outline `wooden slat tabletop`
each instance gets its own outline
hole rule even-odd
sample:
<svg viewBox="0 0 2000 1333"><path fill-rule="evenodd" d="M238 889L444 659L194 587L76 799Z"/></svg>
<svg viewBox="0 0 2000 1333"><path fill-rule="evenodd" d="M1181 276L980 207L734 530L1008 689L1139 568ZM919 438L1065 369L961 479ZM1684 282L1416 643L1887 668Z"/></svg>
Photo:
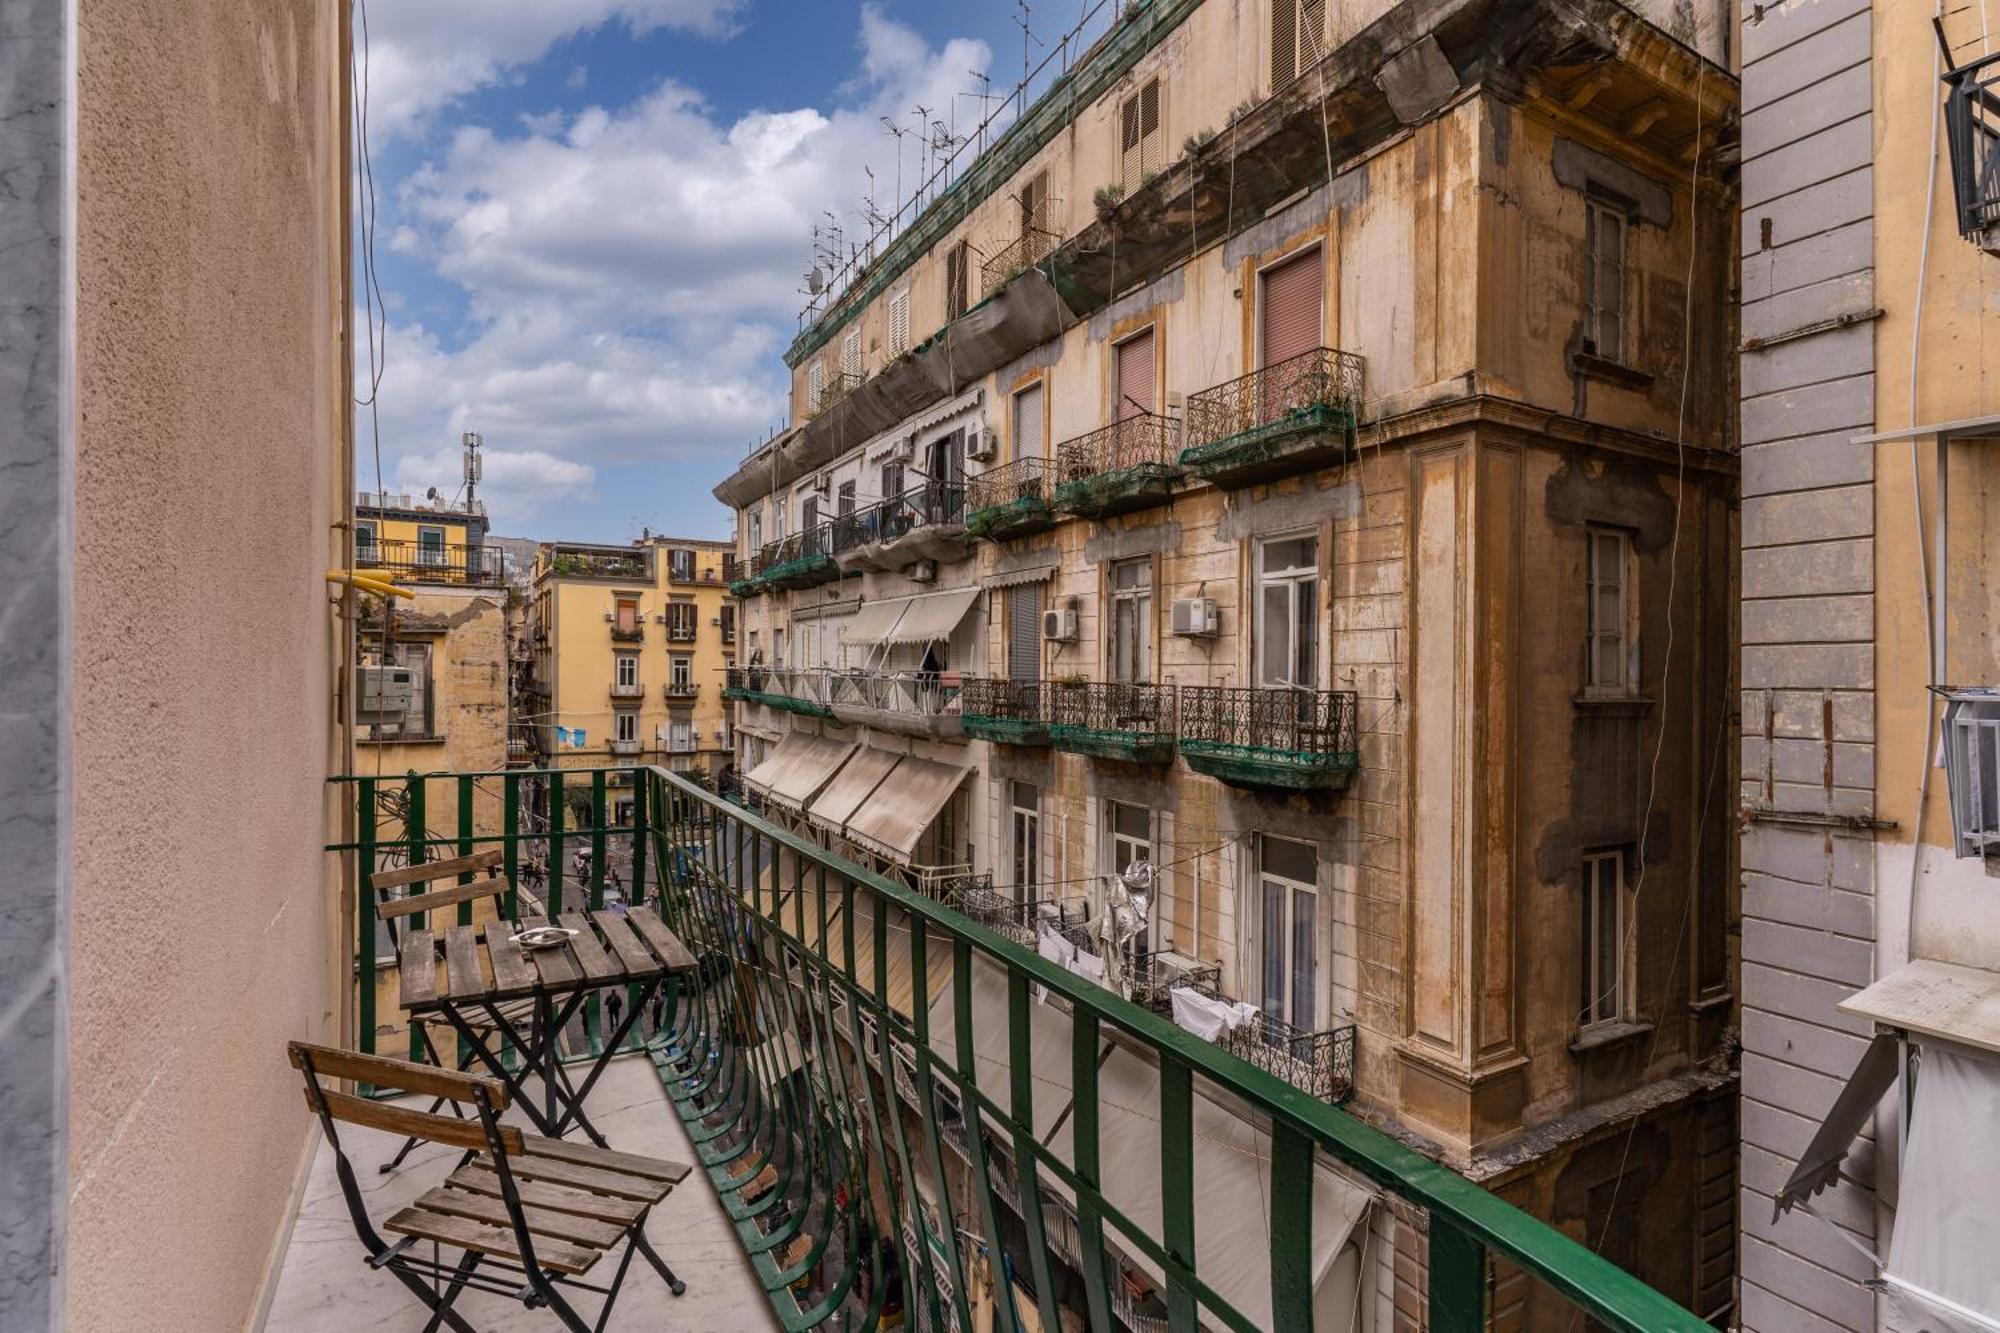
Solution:
<svg viewBox="0 0 2000 1333"><path fill-rule="evenodd" d="M695 968L695 958L651 908L635 907L623 913L608 910L563 912L558 922L577 933L561 946L529 950L514 941L513 935L548 925L546 918L527 916L514 923L494 919L479 926L451 925L440 935L416 929L405 933L399 949L400 995L403 1008L417 1013L451 1004L480 1004L650 980Z"/></svg>

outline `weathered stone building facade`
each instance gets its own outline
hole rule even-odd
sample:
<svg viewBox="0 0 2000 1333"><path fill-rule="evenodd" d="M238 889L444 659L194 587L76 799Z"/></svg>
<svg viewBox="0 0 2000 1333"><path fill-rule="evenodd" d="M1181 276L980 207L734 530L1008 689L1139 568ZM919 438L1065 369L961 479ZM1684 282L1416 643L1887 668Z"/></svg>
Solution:
<svg viewBox="0 0 2000 1333"><path fill-rule="evenodd" d="M1732 885L1734 434L1731 139L1736 97L1724 12L1641 14L1613 3L1414 3L1341 7L1160 0L1139 6L868 267L839 281L791 350L795 424L716 489L738 511L744 632L732 688L748 795L831 843L948 896L970 875L1023 927L1104 917L1131 862L1151 866L1146 920L1113 977L1132 994L1195 988L1256 1007L1255 1037L1232 1048L1403 1133L1704 1313L1727 1311L1733 1270ZM1386 1212L1364 1229L1368 1328L1420 1321L1423 1236ZM1536 1294L1501 1278L1502 1321L1541 1328Z"/></svg>

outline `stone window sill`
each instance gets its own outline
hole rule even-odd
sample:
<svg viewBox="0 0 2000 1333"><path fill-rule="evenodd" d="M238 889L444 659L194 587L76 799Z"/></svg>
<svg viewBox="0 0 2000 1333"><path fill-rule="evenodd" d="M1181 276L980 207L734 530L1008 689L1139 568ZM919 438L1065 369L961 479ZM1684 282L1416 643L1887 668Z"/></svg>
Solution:
<svg viewBox="0 0 2000 1333"><path fill-rule="evenodd" d="M1651 374L1611 359L1590 353L1578 351L1571 353L1569 360L1572 373L1635 390L1647 390L1654 384L1655 377Z"/></svg>
<svg viewBox="0 0 2000 1333"><path fill-rule="evenodd" d="M356 745L392 746L401 745L443 745L447 738L442 735L425 736L385 737L380 738L368 737L356 737Z"/></svg>
<svg viewBox="0 0 2000 1333"><path fill-rule="evenodd" d="M1649 1034L1655 1029L1651 1022L1631 1022L1622 1021L1601 1024L1579 1032L1568 1046L1572 1055L1580 1056L1628 1044Z"/></svg>
<svg viewBox="0 0 2000 1333"><path fill-rule="evenodd" d="M1608 716L1642 716L1652 711L1656 703L1653 698L1644 696L1629 696L1580 694L1573 697L1573 704L1578 710Z"/></svg>

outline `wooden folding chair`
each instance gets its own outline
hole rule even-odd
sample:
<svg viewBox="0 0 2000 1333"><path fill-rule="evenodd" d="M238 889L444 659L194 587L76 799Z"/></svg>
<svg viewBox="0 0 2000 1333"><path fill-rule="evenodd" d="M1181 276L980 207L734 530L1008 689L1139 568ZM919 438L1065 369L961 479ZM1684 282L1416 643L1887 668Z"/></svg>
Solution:
<svg viewBox="0 0 2000 1333"><path fill-rule="evenodd" d="M605 1298L594 1329L604 1330L635 1251L657 1270L677 1297L686 1289L642 1234L651 1209L691 1172L687 1165L529 1135L498 1118L509 1102L505 1087L496 1079L294 1041L288 1044L290 1062L304 1076L306 1099L336 1155L336 1174L370 1268L390 1270L433 1313L429 1325L474 1333L473 1326L452 1307L467 1288L519 1299L528 1309L549 1308L569 1330L592 1330L562 1292L588 1290ZM466 1157L445 1182L375 1225L337 1129L337 1121L463 1149ZM446 1116L343 1093L327 1083L340 1078L445 1100L470 1109L469 1116ZM608 1286L582 1280L610 1251L623 1249ZM435 1246L461 1252L455 1264L442 1261Z"/></svg>
<svg viewBox="0 0 2000 1333"><path fill-rule="evenodd" d="M431 911L503 897L513 886L500 872L505 853L497 847L456 858L395 867L369 876L377 918L383 921L404 920L411 929L432 930ZM430 1035L432 1019L411 1015L409 1022L432 1062L443 1067L447 1062ZM441 889L390 896L394 889L409 888L483 871L485 876L464 884L452 883ZM509 1024L523 1025L532 1019L532 1001L525 1000L500 1007ZM397 1169L419 1142L411 1136L396 1155L378 1169L385 1175ZM490 1040L498 1028L493 1023L474 1021L471 1025L480 1040ZM476 1062L469 1056L455 1061L457 1069L468 1069ZM429 1109L434 1113L447 1107L448 1099L438 1098ZM434 938L442 940L442 931L433 931Z"/></svg>

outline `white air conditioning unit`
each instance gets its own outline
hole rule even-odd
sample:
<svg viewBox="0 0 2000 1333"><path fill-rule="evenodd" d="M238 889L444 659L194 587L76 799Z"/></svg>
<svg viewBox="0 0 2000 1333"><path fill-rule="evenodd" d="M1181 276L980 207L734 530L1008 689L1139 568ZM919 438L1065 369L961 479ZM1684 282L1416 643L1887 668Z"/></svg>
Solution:
<svg viewBox="0 0 2000 1333"><path fill-rule="evenodd" d="M1065 605L1046 610L1042 614L1042 637L1046 642L1073 642L1078 634L1078 615L1075 598L1068 598Z"/></svg>
<svg viewBox="0 0 2000 1333"><path fill-rule="evenodd" d="M655 618L656 624L666 625L667 621L667 617L665 613L656 613Z"/></svg>
<svg viewBox="0 0 2000 1333"><path fill-rule="evenodd" d="M711 625L718 628L722 625L722 620L720 616L711 617Z"/></svg>
<svg viewBox="0 0 2000 1333"><path fill-rule="evenodd" d="M614 611L606 611L604 614L604 620L608 623L615 621L616 616Z"/></svg>
<svg viewBox="0 0 2000 1333"><path fill-rule="evenodd" d="M967 459L983 462L992 460L996 456L997 442L993 431L982 429L974 429L968 435L966 453Z"/></svg>
<svg viewBox="0 0 2000 1333"><path fill-rule="evenodd" d="M814 477L810 484L813 492L820 495L828 495L831 490L831 475L823 473Z"/></svg>
<svg viewBox="0 0 2000 1333"><path fill-rule="evenodd" d="M908 462L914 458L915 450L915 442L913 438L905 438L894 442L889 452L889 457L897 461Z"/></svg>
<svg viewBox="0 0 2000 1333"><path fill-rule="evenodd" d="M938 577L937 561L932 560L918 560L906 568L906 576L910 581L918 583L933 583Z"/></svg>
<svg viewBox="0 0 2000 1333"><path fill-rule="evenodd" d="M1220 627L1219 611L1215 599L1206 597L1176 599L1171 603L1170 618L1170 630L1173 635L1187 637L1204 637L1217 635Z"/></svg>

